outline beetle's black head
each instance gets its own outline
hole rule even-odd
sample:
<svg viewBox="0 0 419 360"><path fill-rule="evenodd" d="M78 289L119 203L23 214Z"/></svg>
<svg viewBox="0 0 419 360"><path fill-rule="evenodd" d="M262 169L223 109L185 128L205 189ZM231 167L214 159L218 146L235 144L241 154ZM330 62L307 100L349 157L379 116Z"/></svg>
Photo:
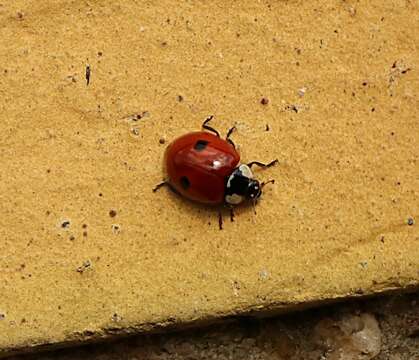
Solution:
<svg viewBox="0 0 419 360"><path fill-rule="evenodd" d="M262 193L262 189L261 185L259 181L254 179L248 179L248 183L247 188L245 195L245 197L249 200L254 200L260 197Z"/></svg>

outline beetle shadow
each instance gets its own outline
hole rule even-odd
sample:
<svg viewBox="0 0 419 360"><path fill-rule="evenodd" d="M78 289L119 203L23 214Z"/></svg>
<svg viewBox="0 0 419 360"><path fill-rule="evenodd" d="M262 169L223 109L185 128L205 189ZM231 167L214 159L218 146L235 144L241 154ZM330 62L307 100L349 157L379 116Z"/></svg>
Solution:
<svg viewBox="0 0 419 360"><path fill-rule="evenodd" d="M210 226L218 223L218 215L220 211L225 211L223 205L213 205L203 204L186 198L169 185L164 187L167 189L160 189L159 192L164 192L168 196L169 196L171 201L177 205L182 205L182 209L185 213L185 216L189 215L192 217L197 217L197 213L201 219L205 220L204 215L208 220L205 222ZM218 230L218 224L217 227Z"/></svg>
<svg viewBox="0 0 419 360"><path fill-rule="evenodd" d="M158 192L163 191L167 194L174 203L178 204L182 203L182 210L193 217L198 215L204 221L204 216L208 218L206 222L208 226L213 226L221 230L225 229L224 225L227 223L233 223L239 221L239 217L250 212L252 217L258 216L256 208L259 201L256 201L254 205L252 201L246 201L238 206L231 207L225 204L215 205L204 204L182 197L181 194L168 184L164 184L167 186L161 186L167 189L159 189ZM219 219L221 215L222 220Z"/></svg>

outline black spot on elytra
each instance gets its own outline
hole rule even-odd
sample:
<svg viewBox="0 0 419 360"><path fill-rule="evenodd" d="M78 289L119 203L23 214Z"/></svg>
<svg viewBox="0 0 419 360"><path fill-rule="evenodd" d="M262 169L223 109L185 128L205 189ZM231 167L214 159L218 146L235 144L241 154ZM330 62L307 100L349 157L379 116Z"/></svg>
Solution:
<svg viewBox="0 0 419 360"><path fill-rule="evenodd" d="M198 151L201 151L205 149L208 144L208 141L202 140L198 140L195 144L194 149Z"/></svg>
<svg viewBox="0 0 419 360"><path fill-rule="evenodd" d="M183 189L186 190L190 187L190 183L189 179L185 176L183 176L180 178L180 182Z"/></svg>

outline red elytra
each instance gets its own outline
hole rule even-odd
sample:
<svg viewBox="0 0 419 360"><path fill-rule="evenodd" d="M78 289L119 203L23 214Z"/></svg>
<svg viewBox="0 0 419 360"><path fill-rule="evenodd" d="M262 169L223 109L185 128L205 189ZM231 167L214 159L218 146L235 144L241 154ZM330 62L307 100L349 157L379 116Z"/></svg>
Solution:
<svg viewBox="0 0 419 360"><path fill-rule="evenodd" d="M165 154L165 164L169 183L172 188L183 196L191 200L212 205L222 204L224 201L226 180L232 173L239 163L240 159L240 155L231 143L209 132L201 131L199 132L193 132L182 136L173 141L168 147Z"/></svg>

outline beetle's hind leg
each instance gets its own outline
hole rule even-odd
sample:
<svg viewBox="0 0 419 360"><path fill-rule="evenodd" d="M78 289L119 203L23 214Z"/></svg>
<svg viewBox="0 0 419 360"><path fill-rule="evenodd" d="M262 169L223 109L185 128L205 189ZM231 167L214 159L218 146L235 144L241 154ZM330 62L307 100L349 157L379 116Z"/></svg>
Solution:
<svg viewBox="0 0 419 360"><path fill-rule="evenodd" d="M157 192L160 188L164 187L168 187L168 189L172 191L174 193L180 195L179 193L173 186L169 181L170 180L165 180L155 186L152 191L153 191L153 193Z"/></svg>
<svg viewBox="0 0 419 360"><path fill-rule="evenodd" d="M155 192L159 190L161 188L165 186L166 186L170 187L169 183L165 180L155 186L152 191Z"/></svg>
<svg viewBox="0 0 419 360"><path fill-rule="evenodd" d="M170 180L164 180L164 181L156 185L153 189L153 193L157 192L160 188L165 187L166 187L175 194L180 195L181 195L177 189L168 181Z"/></svg>
<svg viewBox="0 0 419 360"><path fill-rule="evenodd" d="M202 127L204 129L211 132L215 133L217 137L220 137L220 135L218 131L208 125L208 123L212 120L214 116L212 115L211 115L203 122Z"/></svg>

